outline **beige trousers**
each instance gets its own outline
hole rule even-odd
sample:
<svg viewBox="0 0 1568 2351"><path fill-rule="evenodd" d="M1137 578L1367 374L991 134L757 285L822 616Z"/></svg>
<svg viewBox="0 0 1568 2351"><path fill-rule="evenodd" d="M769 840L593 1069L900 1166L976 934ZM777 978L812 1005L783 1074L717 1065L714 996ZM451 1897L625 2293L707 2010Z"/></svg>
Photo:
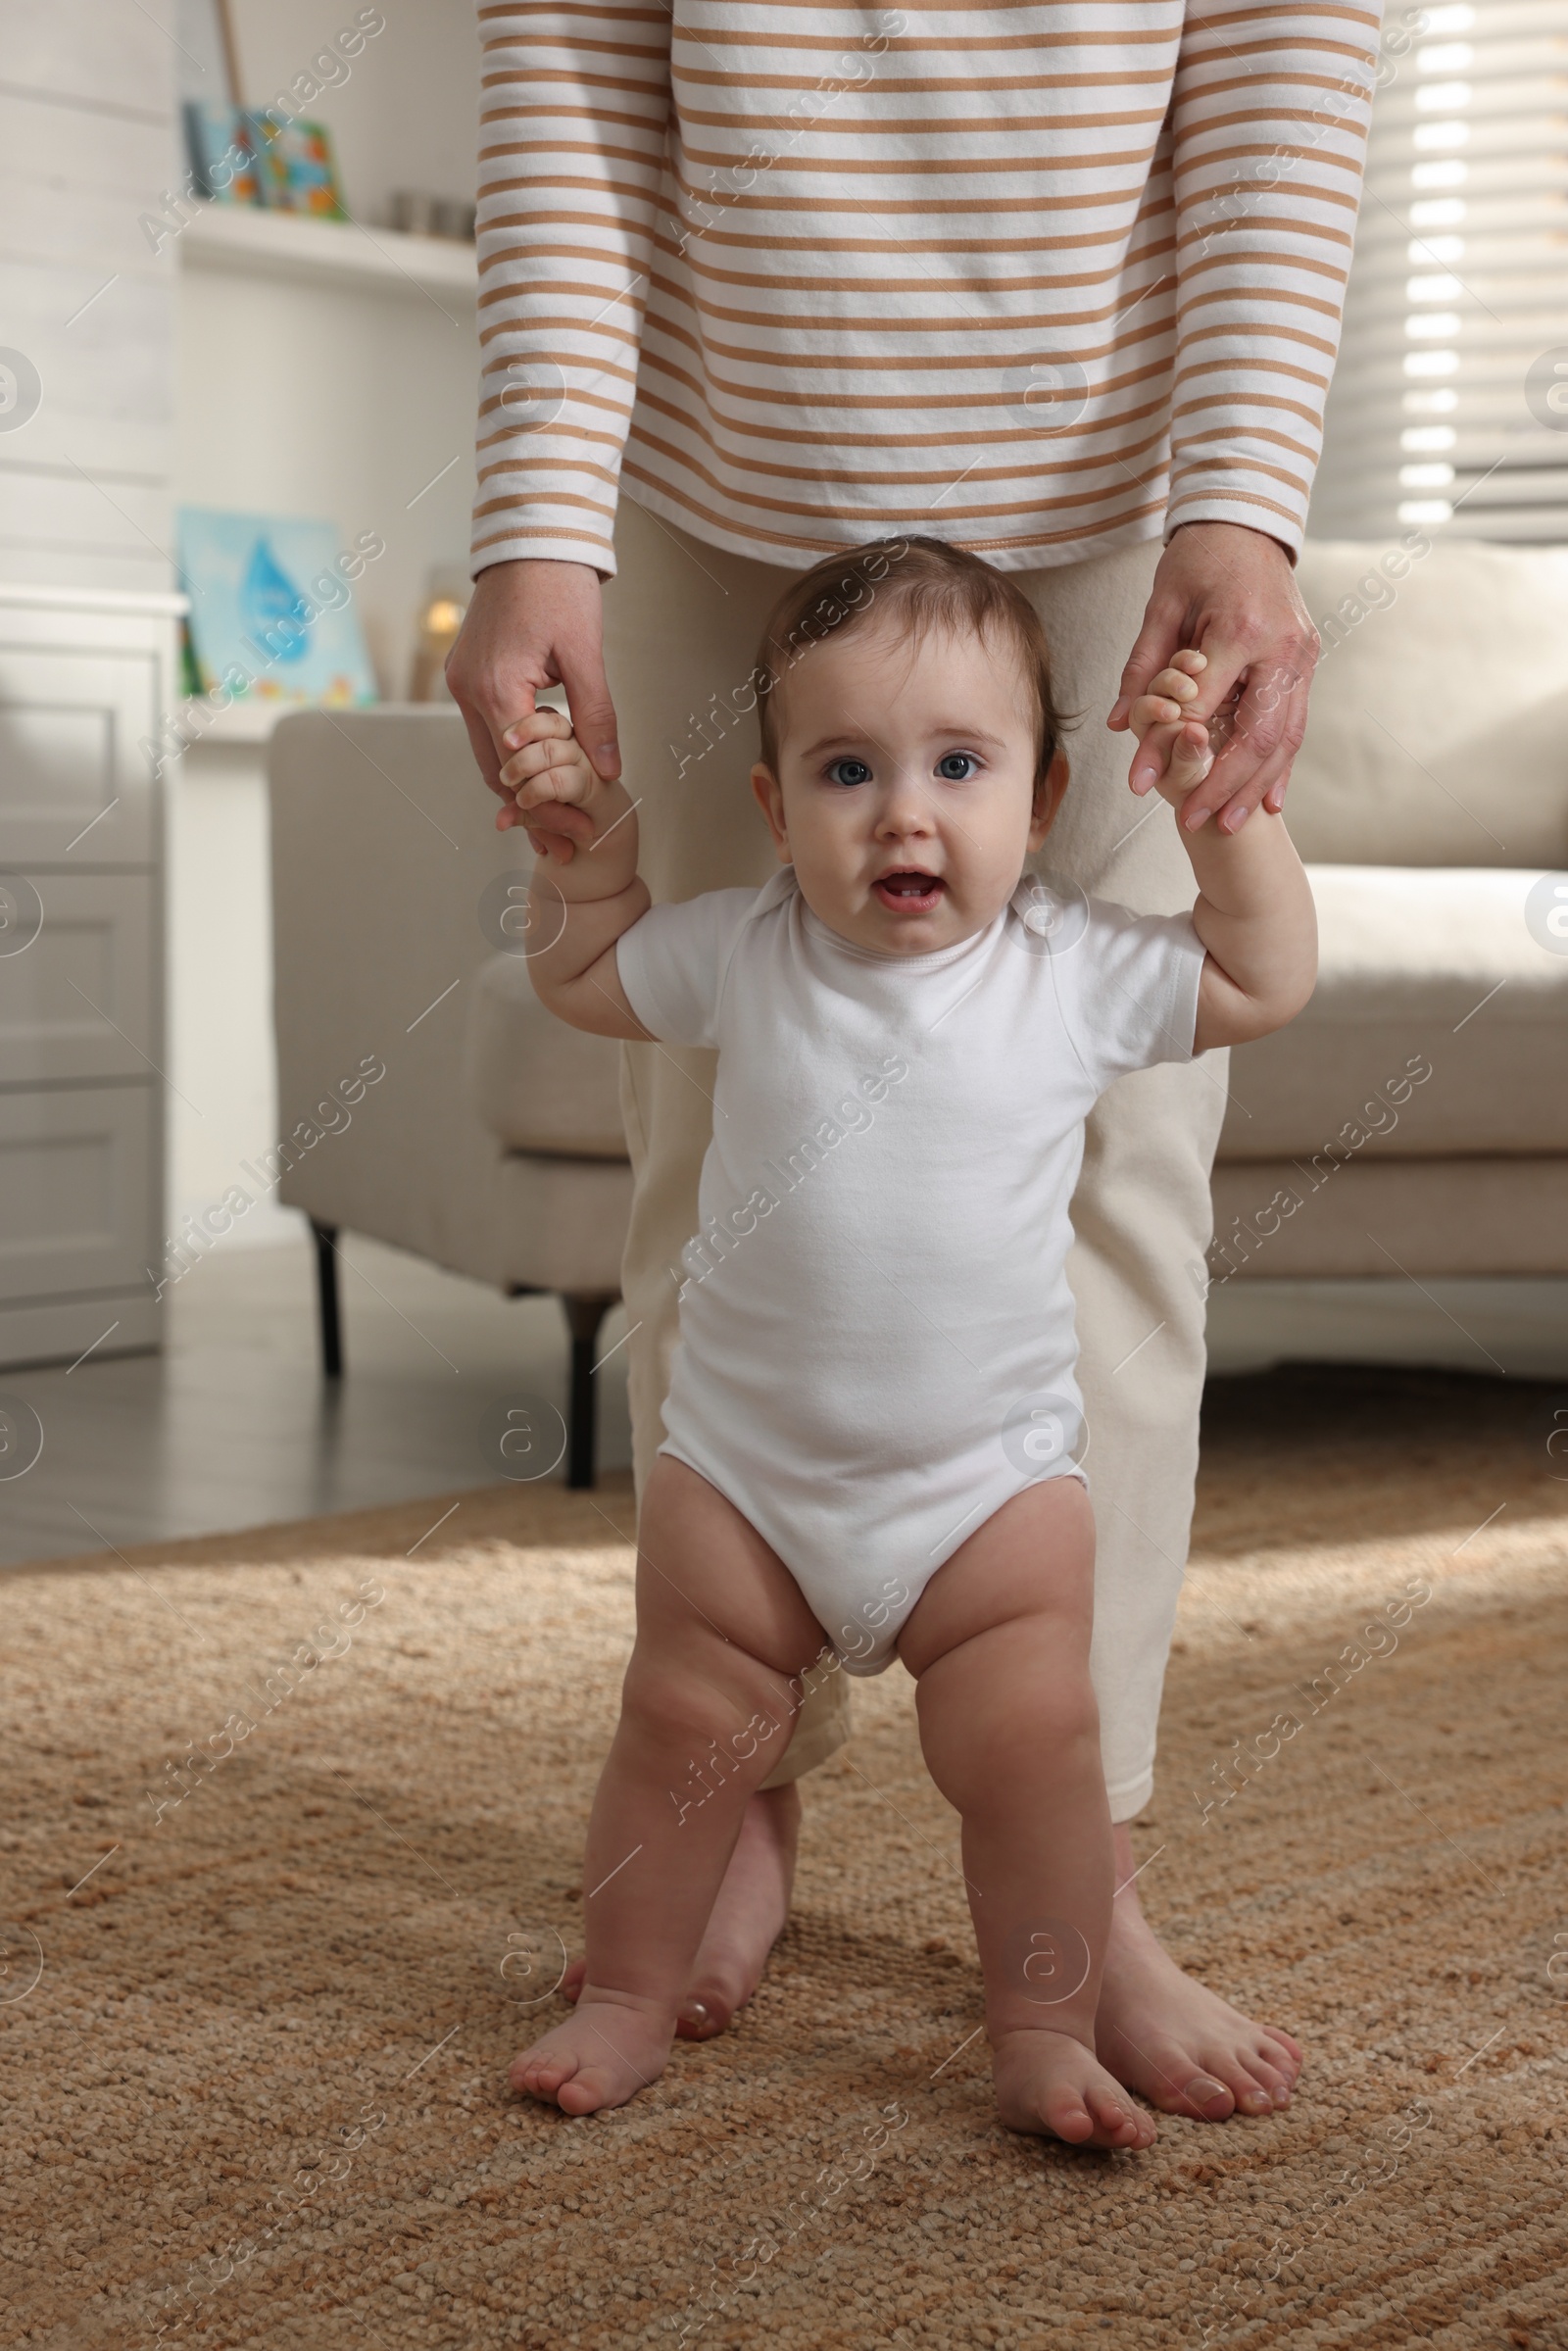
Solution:
<svg viewBox="0 0 1568 2351"><path fill-rule="evenodd" d="M1191 1064L1163 1066L1118 1080L1093 1111L1072 1216L1076 1238L1067 1272L1075 1296L1098 1537L1093 1666L1112 1819L1128 1820L1149 1802L1161 1689L1190 1527L1203 1364L1202 1256L1211 1237L1209 1169L1225 1104L1226 1055L1213 1053ZM605 590L607 663L621 729L625 779L640 805L643 872L657 901L765 881L775 862L748 783L757 749L756 720L729 708L750 677L762 623L789 574L693 539L623 499L615 537L619 573ZM1054 652L1059 708L1083 717L1067 741L1072 782L1040 864L1139 912L1172 912L1192 905L1196 885L1165 804L1135 801L1125 785L1131 739L1103 727L1144 611L1159 548L1150 542L1072 565L1012 574L1039 610ZM711 1053L635 1045L624 1048L622 1105L637 1186L623 1269L634 1447L639 1489L662 1439L662 1409L678 1324L672 1267L696 1226L699 1172L710 1134ZM767 1785L799 1777L849 1737L847 1677L832 1672L802 1709L791 1744Z"/></svg>

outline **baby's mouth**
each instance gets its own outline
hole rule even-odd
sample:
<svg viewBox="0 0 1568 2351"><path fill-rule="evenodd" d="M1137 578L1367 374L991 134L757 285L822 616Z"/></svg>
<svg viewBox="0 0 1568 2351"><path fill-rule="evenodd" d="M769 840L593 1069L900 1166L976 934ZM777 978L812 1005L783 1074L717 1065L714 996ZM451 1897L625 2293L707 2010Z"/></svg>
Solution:
<svg viewBox="0 0 1568 2351"><path fill-rule="evenodd" d="M940 903L945 887L941 878L922 871L899 870L879 877L873 885L874 893L883 905L900 912L928 912Z"/></svg>

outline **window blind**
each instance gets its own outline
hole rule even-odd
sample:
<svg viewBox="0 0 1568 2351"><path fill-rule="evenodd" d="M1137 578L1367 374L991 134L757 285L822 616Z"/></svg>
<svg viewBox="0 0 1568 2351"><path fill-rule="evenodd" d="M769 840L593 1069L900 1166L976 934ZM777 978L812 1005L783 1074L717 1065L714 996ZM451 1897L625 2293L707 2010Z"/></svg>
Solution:
<svg viewBox="0 0 1568 2351"><path fill-rule="evenodd" d="M1494 541L1568 541L1568 0L1438 0L1430 8L1391 9L1373 109L1366 182L1348 292L1341 356L1326 413L1324 452L1308 524L1314 537L1374 538L1417 524Z"/></svg>

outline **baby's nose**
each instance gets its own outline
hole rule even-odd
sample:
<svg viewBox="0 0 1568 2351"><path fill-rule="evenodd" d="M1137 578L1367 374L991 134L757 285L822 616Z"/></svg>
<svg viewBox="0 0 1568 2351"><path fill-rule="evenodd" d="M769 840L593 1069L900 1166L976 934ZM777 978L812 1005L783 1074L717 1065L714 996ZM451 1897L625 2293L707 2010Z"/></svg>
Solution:
<svg viewBox="0 0 1568 2351"><path fill-rule="evenodd" d="M883 830L929 830L932 814L931 796L922 777L913 772L900 770L890 781L881 815Z"/></svg>

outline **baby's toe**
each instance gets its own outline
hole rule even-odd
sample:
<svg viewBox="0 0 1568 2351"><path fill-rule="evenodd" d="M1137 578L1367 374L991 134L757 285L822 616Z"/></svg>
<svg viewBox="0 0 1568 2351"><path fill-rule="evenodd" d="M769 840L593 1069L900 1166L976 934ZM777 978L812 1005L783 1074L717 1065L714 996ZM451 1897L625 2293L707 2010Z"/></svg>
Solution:
<svg viewBox="0 0 1568 2351"><path fill-rule="evenodd" d="M552 2098L578 2070L578 2061L568 2052L528 2051L514 2060L509 2074L514 2087L539 2097Z"/></svg>
<svg viewBox="0 0 1568 2351"><path fill-rule="evenodd" d="M1063 2086L1048 2093L1044 2106L1045 2118L1050 2131L1069 2144L1083 2144L1096 2134L1098 2126L1081 2093L1076 2089Z"/></svg>
<svg viewBox="0 0 1568 2351"><path fill-rule="evenodd" d="M1152 2135L1152 2126L1133 2109L1108 2082L1104 2086L1093 2085L1087 2093L1087 2103L1094 2118L1097 2135L1102 2144L1115 2147L1145 2146Z"/></svg>
<svg viewBox="0 0 1568 2351"><path fill-rule="evenodd" d="M581 2068L561 2083L556 2093L556 2101L564 2113L581 2115L594 2112L612 2100L613 2093L609 2078L593 2069Z"/></svg>

